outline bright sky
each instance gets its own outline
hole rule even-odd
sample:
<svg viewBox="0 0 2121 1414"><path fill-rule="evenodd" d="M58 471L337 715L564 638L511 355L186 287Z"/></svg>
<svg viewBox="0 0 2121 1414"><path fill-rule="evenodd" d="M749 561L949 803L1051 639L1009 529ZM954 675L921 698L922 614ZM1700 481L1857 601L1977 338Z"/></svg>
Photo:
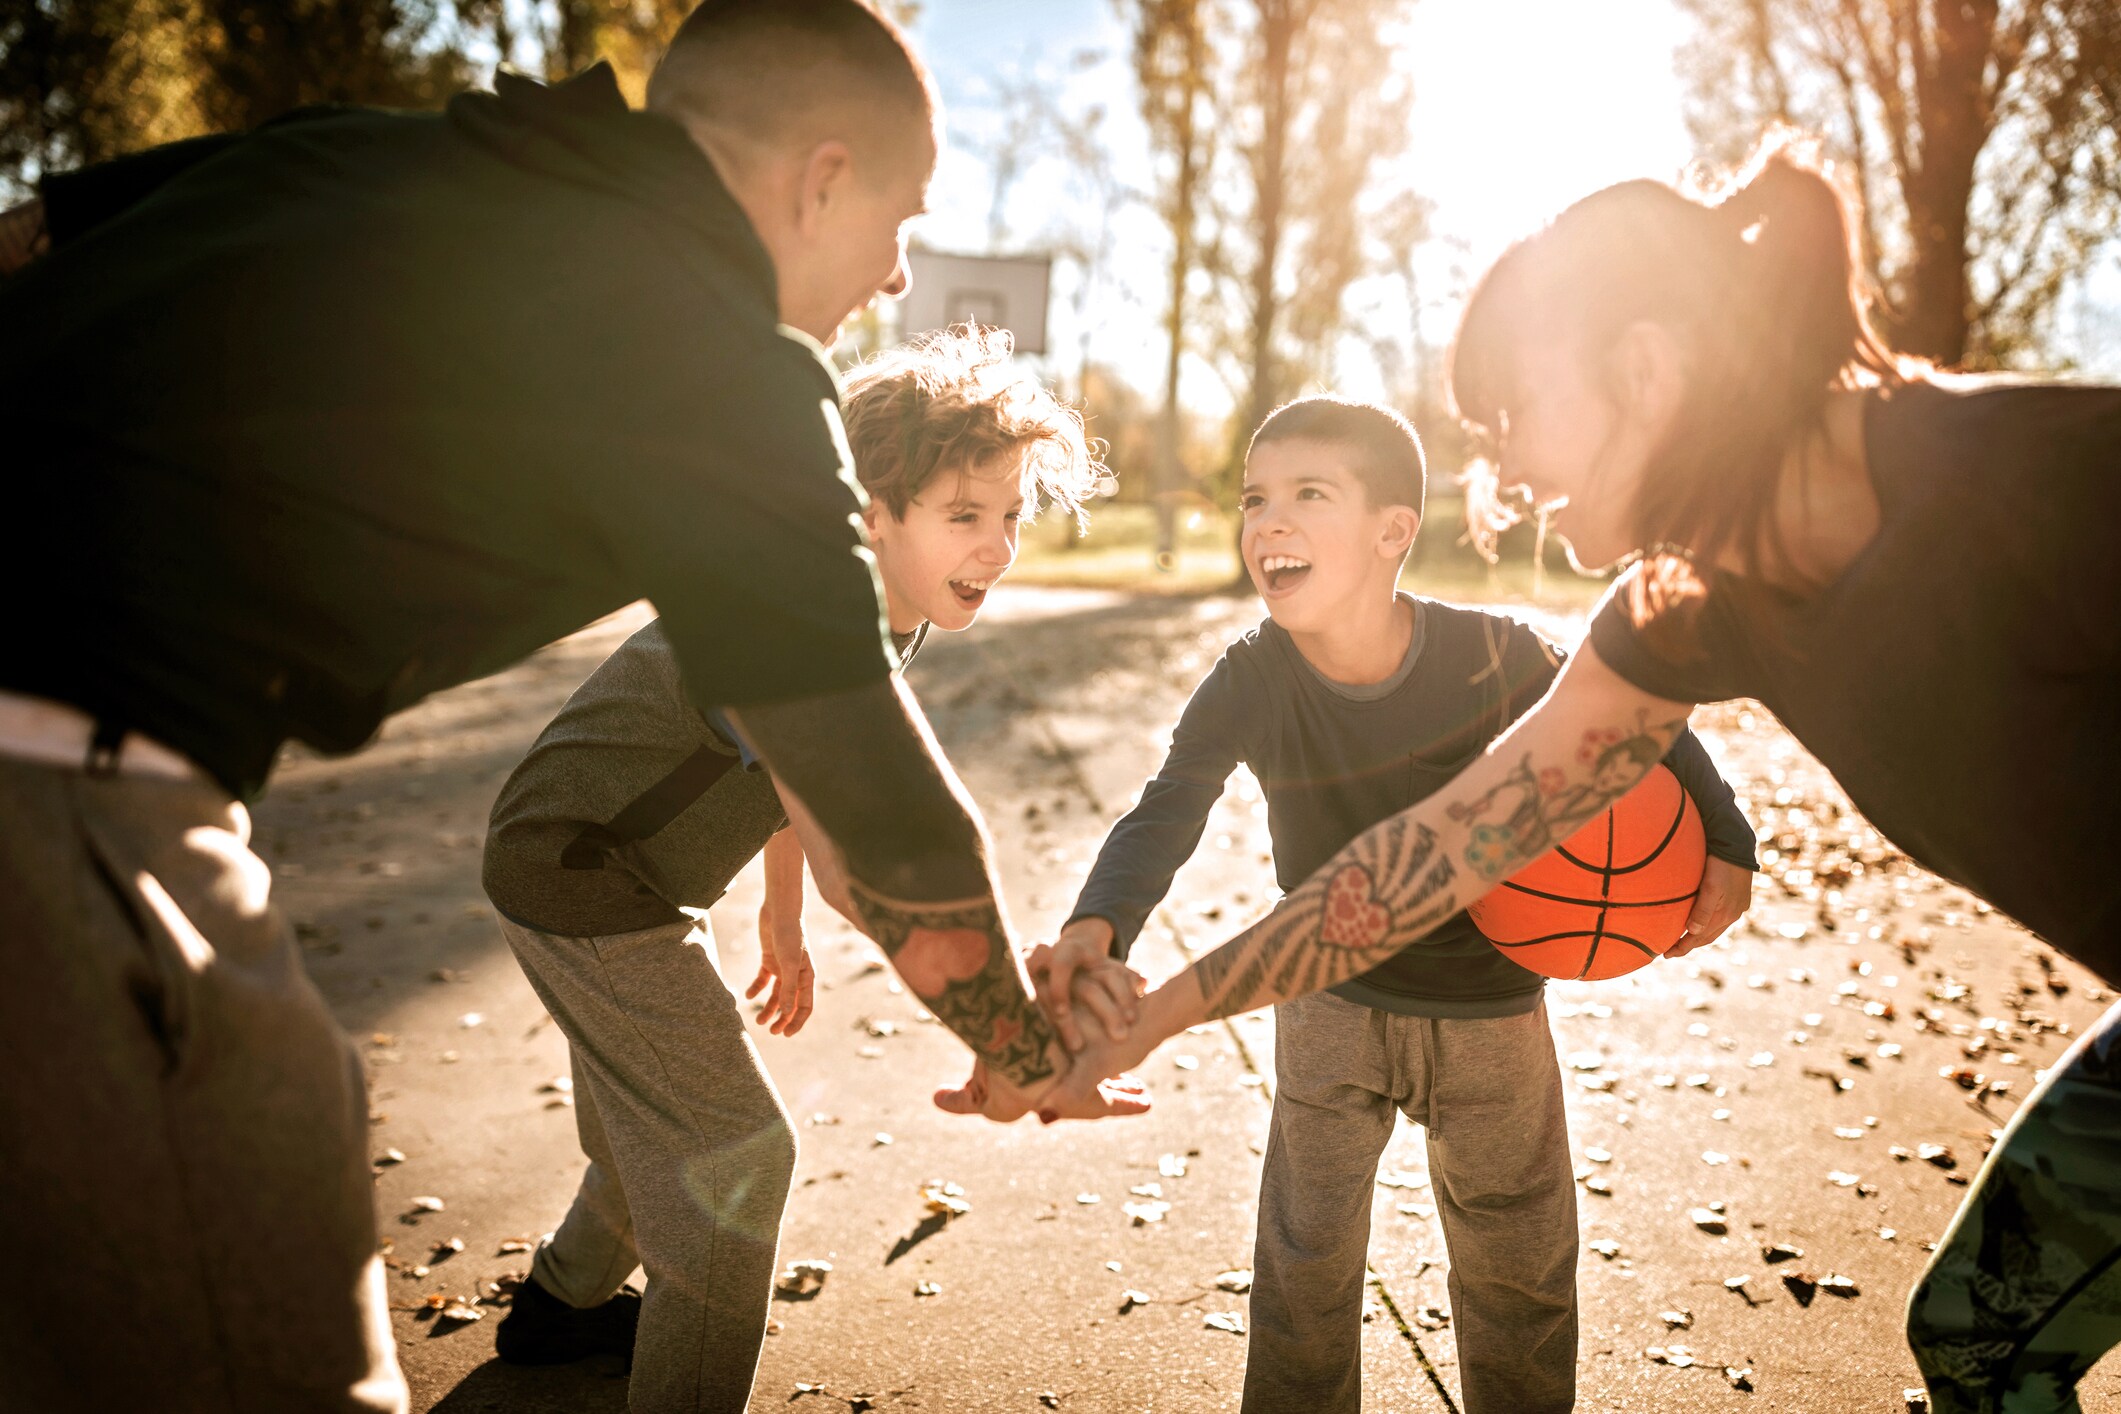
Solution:
<svg viewBox="0 0 2121 1414"><path fill-rule="evenodd" d="M1613 181L1640 175L1672 177L1691 157L1672 60L1687 24L1667 0L1419 0L1403 58L1412 76L1411 148L1403 178L1437 204L1438 243L1423 279L1438 297L1465 287L1506 244L1569 202ZM1112 110L1106 133L1123 179L1146 188L1152 175L1127 66L1127 32L1112 0L926 0L914 37L935 68L950 112L952 150L939 174L921 238L942 249L987 250L992 170L975 149L996 131L995 78L1032 71L1062 85L1070 109L1102 101ZM1053 321L1063 367L1087 331L1097 358L1119 364L1132 382L1154 387L1163 354L1154 322L1162 303L1158 265L1165 242L1149 213L1137 209L1122 215L1118 289L1100 292L1088 321L1075 319L1067 290L1056 288ZM1020 181L1007 207L1012 244L1036 249L1055 222L1067 219L1058 181L1033 172ZM1210 403L1224 396L1211 375L1191 378L1188 395ZM1424 320L1438 340L1447 337L1452 313L1447 301ZM1102 56L1093 64L1070 63L1085 50ZM1345 379L1359 386L1366 370L1355 366Z"/></svg>

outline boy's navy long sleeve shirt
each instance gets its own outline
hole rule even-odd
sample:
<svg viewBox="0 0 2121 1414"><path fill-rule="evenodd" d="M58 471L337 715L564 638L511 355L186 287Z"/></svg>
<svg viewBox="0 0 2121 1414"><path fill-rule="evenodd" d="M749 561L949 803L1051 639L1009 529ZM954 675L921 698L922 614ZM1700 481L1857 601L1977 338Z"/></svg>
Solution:
<svg viewBox="0 0 2121 1414"><path fill-rule="evenodd" d="M1136 805L1109 833L1071 917L1104 917L1115 930L1115 951L1123 957L1199 842L1209 813L1238 763L1251 768L1265 793L1277 884L1291 890L1367 828L1420 802L1447 783L1544 694L1559 670L1563 655L1528 626L1502 615L1415 599L1416 629L1401 670L1384 684L1368 688L1333 684L1305 661L1288 634L1270 619L1232 645L1193 694L1175 730L1168 756ZM1545 980L1494 949L1461 911L1422 942L1331 990L1353 1001L1395 1013L1439 1017L1489 1017L1529 1012L1537 1003ZM1684 732L1665 760L1700 809L1711 854L1748 869L1755 867L1753 830L1696 737Z"/></svg>

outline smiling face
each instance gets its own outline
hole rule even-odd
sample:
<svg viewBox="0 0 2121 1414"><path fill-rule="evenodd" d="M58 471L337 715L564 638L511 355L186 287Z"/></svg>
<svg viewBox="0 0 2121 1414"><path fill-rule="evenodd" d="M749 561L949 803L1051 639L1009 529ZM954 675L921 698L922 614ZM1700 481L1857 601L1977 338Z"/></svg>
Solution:
<svg viewBox="0 0 2121 1414"><path fill-rule="evenodd" d="M1024 504L1020 461L1011 461L1006 467L984 466L975 470L940 469L897 517L881 503L873 503L867 518L893 632L906 633L925 620L944 630L963 630L974 622L994 584L1011 568L1017 553Z"/></svg>
<svg viewBox="0 0 2121 1414"><path fill-rule="evenodd" d="M1240 503L1243 515L1241 549L1247 572L1275 621L1296 634L1321 632L1345 617L1350 605L1368 596L1391 597L1400 564L1420 522L1411 506L1371 506L1364 484L1351 465L1351 450L1336 443L1291 438L1255 446L1248 461Z"/></svg>

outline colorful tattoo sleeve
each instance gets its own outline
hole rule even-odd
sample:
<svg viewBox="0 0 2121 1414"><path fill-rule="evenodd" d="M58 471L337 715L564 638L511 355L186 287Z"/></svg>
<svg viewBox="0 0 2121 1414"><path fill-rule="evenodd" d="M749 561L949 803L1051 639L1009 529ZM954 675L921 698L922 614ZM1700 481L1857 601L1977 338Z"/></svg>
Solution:
<svg viewBox="0 0 2121 1414"><path fill-rule="evenodd" d="M1475 778L1501 778L1472 793L1455 796L1452 787L1363 833L1292 893L1267 917L1196 962L1191 970L1211 1018L1232 1015L1335 985L1370 969L1435 928L1500 880L1545 853L1634 787L1685 728L1685 719L1652 723L1646 720L1586 731L1569 759L1543 760L1526 751L1512 764L1471 769Z"/></svg>

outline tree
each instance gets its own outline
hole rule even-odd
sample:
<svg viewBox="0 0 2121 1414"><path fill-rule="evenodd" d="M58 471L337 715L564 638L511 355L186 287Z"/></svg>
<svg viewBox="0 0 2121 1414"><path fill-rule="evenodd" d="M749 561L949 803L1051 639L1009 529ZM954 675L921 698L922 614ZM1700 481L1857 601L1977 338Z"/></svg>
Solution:
<svg viewBox="0 0 2121 1414"><path fill-rule="evenodd" d="M437 102L469 74L460 52L447 44L437 0L37 0L14 0L0 20L0 184L19 189L48 168L81 165L204 131L250 127L301 105L336 101L419 107Z"/></svg>
<svg viewBox="0 0 2121 1414"><path fill-rule="evenodd" d="M1723 159L1741 154L1770 124L1789 124L1821 134L1851 176L1865 207L1862 256L1883 298L1883 320L1898 347L1945 365L2002 366L2038 350L2060 293L2104 241L2121 209L2121 11L2109 0L1680 0L1701 25L1682 62L1691 92L1689 122L1698 140Z"/></svg>
<svg viewBox="0 0 2121 1414"><path fill-rule="evenodd" d="M149 144L187 136L202 129L190 75L174 60L186 49L181 7L139 0L60 0L59 4L16 1L0 17L0 188L20 189L44 170L91 164Z"/></svg>
<svg viewBox="0 0 2121 1414"><path fill-rule="evenodd" d="M434 0L194 0L194 21L187 27L196 61L195 104L207 127L218 130L247 129L304 105L339 102L401 107L433 107L459 86L464 75L460 56L446 50L421 49L440 21Z"/></svg>
<svg viewBox="0 0 2121 1414"><path fill-rule="evenodd" d="M1135 74L1145 123L1164 166L1154 204L1172 238L1165 323L1167 350L1154 492L1157 520L1156 554L1159 567L1170 567L1175 550L1176 497L1184 482L1179 458L1183 410L1180 392L1191 304L1189 287L1196 267L1204 184L1214 160L1210 51L1204 0L1132 0Z"/></svg>

